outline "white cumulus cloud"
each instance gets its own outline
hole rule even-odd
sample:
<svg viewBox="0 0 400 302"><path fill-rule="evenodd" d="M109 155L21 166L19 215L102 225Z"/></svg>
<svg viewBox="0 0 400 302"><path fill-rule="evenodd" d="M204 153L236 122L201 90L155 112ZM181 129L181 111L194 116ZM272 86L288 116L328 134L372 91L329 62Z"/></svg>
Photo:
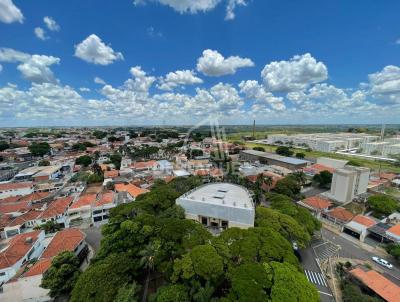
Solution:
<svg viewBox="0 0 400 302"><path fill-rule="evenodd" d="M208 76L218 76L235 74L239 68L249 67L253 67L254 63L248 58L242 58L238 56L232 56L225 58L217 51L209 49L203 51L202 56L198 58L197 65L197 70L202 73Z"/></svg>
<svg viewBox="0 0 400 302"><path fill-rule="evenodd" d="M245 6L248 2L245 0L133 0L134 5L143 5L149 2L157 2L163 5L169 6L176 11L182 14L186 13L195 14L201 12L205 12L213 10L216 6L222 2L226 2L226 13L225 20L231 20L235 18L234 10L238 6Z"/></svg>
<svg viewBox="0 0 400 302"><path fill-rule="evenodd" d="M28 80L37 83L51 82L53 83L57 81L53 73L50 68L50 66L55 64L59 64L60 59L56 57L44 55L38 55L36 54L32 55L12 49L8 48L0 48L0 62L19 63L17 69L21 72L23 77Z"/></svg>
<svg viewBox="0 0 400 302"><path fill-rule="evenodd" d="M226 9L226 13L225 20L233 20L235 17L235 15L234 11L237 5L238 6L246 6L247 4L245 0L229 0Z"/></svg>
<svg viewBox="0 0 400 302"><path fill-rule="evenodd" d="M204 83L202 79L196 76L196 75L193 71L189 70L178 70L174 72L169 72L165 77L160 79L160 85L158 85L158 88L164 90L171 90L179 86L190 85L199 84Z"/></svg>
<svg viewBox="0 0 400 302"><path fill-rule="evenodd" d="M30 57L30 55L26 53L9 48L0 48L0 62L20 62L28 60Z"/></svg>
<svg viewBox="0 0 400 302"><path fill-rule="evenodd" d="M307 88L310 85L326 80L328 77L328 71L326 66L322 62L318 62L308 53L301 55L296 55L288 61L275 61L270 63L265 66L261 73L261 75L268 90L286 92L300 90Z"/></svg>
<svg viewBox="0 0 400 302"><path fill-rule="evenodd" d="M99 84L106 84L106 83L103 79L99 77L95 77L94 79L94 83Z"/></svg>
<svg viewBox="0 0 400 302"><path fill-rule="evenodd" d="M240 92L245 94L246 98L256 100L260 104L268 105L272 107L272 109L279 110L284 110L286 107L282 97L278 97L274 96L271 92L267 91L264 86L253 80L246 80L248 81L243 81L239 84Z"/></svg>
<svg viewBox="0 0 400 302"><path fill-rule="evenodd" d="M46 16L43 19L43 21L46 25L49 30L54 31L58 31L60 30L60 26L57 23L52 17Z"/></svg>
<svg viewBox="0 0 400 302"><path fill-rule="evenodd" d="M19 8L14 5L12 1L13 0L0 0L0 21L7 24L15 22L23 23L23 19L24 19L23 15Z"/></svg>
<svg viewBox="0 0 400 302"><path fill-rule="evenodd" d="M49 82L54 83L57 81L53 73L49 67L54 64L59 64L60 59L56 57L43 55L32 55L29 60L26 61L19 65L18 65L17 69L21 72L24 78L28 80L36 83L40 83Z"/></svg>
<svg viewBox="0 0 400 302"><path fill-rule="evenodd" d="M46 35L45 30L40 27L36 27L34 30L34 32L37 38L41 39L42 40L46 40L49 38Z"/></svg>
<svg viewBox="0 0 400 302"><path fill-rule="evenodd" d="M369 84L371 93L374 97L383 99L395 102L400 102L400 67L391 65L385 67L380 71L369 75Z"/></svg>
<svg viewBox="0 0 400 302"><path fill-rule="evenodd" d="M89 36L79 44L75 46L75 56L87 62L102 65L107 65L111 64L115 61L119 60L123 60L123 56L121 52L116 52L109 46L102 42L102 41L96 34L92 34Z"/></svg>

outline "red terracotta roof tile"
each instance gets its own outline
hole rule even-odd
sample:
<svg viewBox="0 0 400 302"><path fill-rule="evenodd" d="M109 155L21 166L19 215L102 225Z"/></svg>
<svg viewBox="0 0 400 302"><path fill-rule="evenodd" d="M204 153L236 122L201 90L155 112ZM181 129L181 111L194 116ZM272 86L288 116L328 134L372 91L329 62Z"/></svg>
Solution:
<svg viewBox="0 0 400 302"><path fill-rule="evenodd" d="M18 212L25 212L30 209L30 203L28 202L16 202L12 203L4 203L6 204L0 203L0 213L4 214Z"/></svg>
<svg viewBox="0 0 400 302"><path fill-rule="evenodd" d="M119 170L112 170L110 171L105 171L104 174L104 178L115 178L119 176Z"/></svg>
<svg viewBox="0 0 400 302"><path fill-rule="evenodd" d="M314 164L310 166L304 168L303 171L307 172L308 171L317 174L323 171L327 171L331 173L333 173L336 169L331 167L320 164Z"/></svg>
<svg viewBox="0 0 400 302"><path fill-rule="evenodd" d="M354 215L354 214L344 208L340 207L337 207L328 212L328 216L332 217L344 222L347 222L353 219Z"/></svg>
<svg viewBox="0 0 400 302"><path fill-rule="evenodd" d="M78 229L74 228L70 228L57 232L46 249L43 253L41 257L44 258L50 258L56 256L60 253L64 251L73 251L79 245L81 241L85 239L85 234Z"/></svg>
<svg viewBox="0 0 400 302"><path fill-rule="evenodd" d="M11 183L0 183L0 191L8 190L19 189L33 187L33 183L31 182L18 182L14 183L10 182Z"/></svg>
<svg viewBox="0 0 400 302"><path fill-rule="evenodd" d="M114 198L114 192L110 191L102 194L99 197L95 202L94 206L101 206L103 205L112 203Z"/></svg>
<svg viewBox="0 0 400 302"><path fill-rule="evenodd" d="M37 240L41 231L34 231L27 233L19 234L15 236L9 241L8 245L0 254L0 270L11 266L18 262L21 258L25 256L35 243ZM29 237L31 240L28 241Z"/></svg>
<svg viewBox="0 0 400 302"><path fill-rule="evenodd" d="M317 196L313 196L305 199L303 202L304 203L310 206L315 209L320 210L324 210L329 208L332 204L331 202L327 200Z"/></svg>
<svg viewBox="0 0 400 302"><path fill-rule="evenodd" d="M73 197L69 195L69 197L60 198L55 200L48 204L48 206L39 217L41 219L48 219L56 216L65 213L68 207L71 203L73 201Z"/></svg>
<svg viewBox="0 0 400 302"><path fill-rule="evenodd" d="M27 201L32 202L39 201L49 196L50 194L50 192L35 192L21 197L19 200L20 201Z"/></svg>
<svg viewBox="0 0 400 302"><path fill-rule="evenodd" d="M19 216L18 216L13 220L6 226L15 226L22 225L27 222L30 221L36 220L42 213L42 211L39 211L35 209L32 209L25 213Z"/></svg>
<svg viewBox="0 0 400 302"><path fill-rule="evenodd" d="M158 165L157 161L153 160L149 160L151 161L143 162L136 162L132 164L132 168L140 170L141 169L145 169L154 167Z"/></svg>
<svg viewBox="0 0 400 302"><path fill-rule="evenodd" d="M400 236L400 224L396 224L398 225L395 225L388 229L387 232L389 232L398 236Z"/></svg>
<svg viewBox="0 0 400 302"><path fill-rule="evenodd" d="M149 190L145 189L143 189L132 184L116 184L115 186L115 190L118 192L124 191L129 193L131 196L136 198L138 196L145 193L149 192Z"/></svg>
<svg viewBox="0 0 400 302"><path fill-rule="evenodd" d="M375 220L372 219L368 217L362 215L358 215L354 217L352 221L356 222L367 227L370 227L376 224Z"/></svg>
<svg viewBox="0 0 400 302"><path fill-rule="evenodd" d="M358 279L363 283L369 288L385 300L389 302L398 302L400 295L400 287L395 284L377 272L373 270L367 271L367 272L359 268L356 268L350 271L351 274Z"/></svg>
<svg viewBox="0 0 400 302"><path fill-rule="evenodd" d="M50 258L45 258L37 261L22 277L29 277L37 275L40 275L47 271L51 265L52 259Z"/></svg>
<svg viewBox="0 0 400 302"><path fill-rule="evenodd" d="M90 206L95 202L97 194L87 194L85 195L83 195L76 201L70 206L70 209L74 209L79 208L85 206Z"/></svg>

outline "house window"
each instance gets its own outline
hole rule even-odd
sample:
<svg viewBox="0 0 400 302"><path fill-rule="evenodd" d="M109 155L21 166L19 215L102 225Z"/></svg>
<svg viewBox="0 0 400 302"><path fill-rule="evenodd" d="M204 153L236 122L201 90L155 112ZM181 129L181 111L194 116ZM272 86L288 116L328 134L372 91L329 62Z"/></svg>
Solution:
<svg viewBox="0 0 400 302"><path fill-rule="evenodd" d="M227 227L228 229L228 221L226 221L222 220L221 224L222 228L226 229Z"/></svg>
<svg viewBox="0 0 400 302"><path fill-rule="evenodd" d="M208 225L208 221L207 217L201 217L201 223L206 226Z"/></svg>
<svg viewBox="0 0 400 302"><path fill-rule="evenodd" d="M6 272L0 272L0 276L5 276L6 274Z"/></svg>

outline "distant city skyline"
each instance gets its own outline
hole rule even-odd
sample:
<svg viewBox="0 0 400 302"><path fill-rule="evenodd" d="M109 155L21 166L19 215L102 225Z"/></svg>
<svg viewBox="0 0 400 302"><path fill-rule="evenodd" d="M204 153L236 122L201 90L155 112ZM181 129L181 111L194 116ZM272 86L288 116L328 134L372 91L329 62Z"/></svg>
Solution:
<svg viewBox="0 0 400 302"><path fill-rule="evenodd" d="M255 118L258 125L321 124L395 124L400 122L400 24L398 16L400 5L398 1L377 2L369 0L358 3L344 0L327 2L313 0L294 3L290 1L236 0L169 0L73 1L65 2L45 0L30 1L12 0L0 0L0 127L159 125L192 125L210 117L217 118L221 125L235 125L252 124Z"/></svg>

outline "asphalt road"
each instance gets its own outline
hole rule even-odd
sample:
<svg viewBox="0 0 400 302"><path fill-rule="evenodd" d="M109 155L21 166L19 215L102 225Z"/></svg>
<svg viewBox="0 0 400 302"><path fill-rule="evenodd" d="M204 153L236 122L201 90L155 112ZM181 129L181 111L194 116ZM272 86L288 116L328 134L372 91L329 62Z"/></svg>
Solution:
<svg viewBox="0 0 400 302"><path fill-rule="evenodd" d="M328 240L340 246L339 256L346 258L359 259L367 262L376 270L382 273L386 277L396 284L400 286L400 267L393 259L389 258L384 258L394 265L393 269L389 269L373 262L371 258L374 256L380 256L374 253L363 249L359 246L345 237L350 235L346 235L340 236L326 229L322 228L321 231L323 238Z"/></svg>
<svg viewBox="0 0 400 302"><path fill-rule="evenodd" d="M327 282L316 261L316 257L312 248L310 247L299 251L302 259L301 264L304 270L306 276L310 283L312 283L317 289L320 295L321 302L333 302L334 300L332 296L332 293L327 285Z"/></svg>

